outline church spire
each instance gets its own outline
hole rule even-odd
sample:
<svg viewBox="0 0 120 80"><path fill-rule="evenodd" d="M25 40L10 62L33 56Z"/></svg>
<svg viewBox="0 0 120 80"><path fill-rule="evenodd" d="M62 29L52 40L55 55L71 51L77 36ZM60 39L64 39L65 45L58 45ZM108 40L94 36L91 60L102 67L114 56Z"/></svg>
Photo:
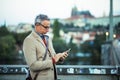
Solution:
<svg viewBox="0 0 120 80"><path fill-rule="evenodd" d="M71 16L74 16L78 14L78 10L76 6L75 5L72 9Z"/></svg>

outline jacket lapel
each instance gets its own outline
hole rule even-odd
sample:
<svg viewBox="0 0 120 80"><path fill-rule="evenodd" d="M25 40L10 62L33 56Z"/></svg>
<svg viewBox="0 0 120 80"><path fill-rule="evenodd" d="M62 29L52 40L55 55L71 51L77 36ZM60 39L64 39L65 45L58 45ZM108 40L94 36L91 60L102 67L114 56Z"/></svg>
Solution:
<svg viewBox="0 0 120 80"><path fill-rule="evenodd" d="M32 31L32 34L34 38L38 41L45 47L46 47L41 37L34 31Z"/></svg>

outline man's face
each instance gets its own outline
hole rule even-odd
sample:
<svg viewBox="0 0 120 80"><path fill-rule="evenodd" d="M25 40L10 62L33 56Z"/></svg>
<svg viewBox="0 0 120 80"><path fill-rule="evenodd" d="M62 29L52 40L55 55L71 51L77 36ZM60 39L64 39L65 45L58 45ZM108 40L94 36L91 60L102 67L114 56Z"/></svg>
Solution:
<svg viewBox="0 0 120 80"><path fill-rule="evenodd" d="M50 26L50 21L49 20L45 20L43 21L38 25L36 25L36 31L42 34L46 34L49 30Z"/></svg>

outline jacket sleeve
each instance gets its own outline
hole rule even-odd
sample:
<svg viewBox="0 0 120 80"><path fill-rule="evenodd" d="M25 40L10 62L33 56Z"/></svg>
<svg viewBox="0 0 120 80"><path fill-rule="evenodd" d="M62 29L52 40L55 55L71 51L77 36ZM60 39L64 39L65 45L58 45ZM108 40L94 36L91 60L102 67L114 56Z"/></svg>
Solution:
<svg viewBox="0 0 120 80"><path fill-rule="evenodd" d="M36 71L45 69L50 68L53 66L52 61L51 59L46 60L42 61L43 60L37 60L36 51L36 47L33 39L29 38L26 38L24 41L23 46L23 50L26 61L28 65L32 71Z"/></svg>

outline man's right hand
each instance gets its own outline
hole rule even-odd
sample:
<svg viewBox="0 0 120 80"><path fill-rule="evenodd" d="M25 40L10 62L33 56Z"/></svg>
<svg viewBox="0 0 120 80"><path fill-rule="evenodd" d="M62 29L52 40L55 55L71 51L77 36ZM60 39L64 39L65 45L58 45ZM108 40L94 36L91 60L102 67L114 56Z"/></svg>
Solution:
<svg viewBox="0 0 120 80"><path fill-rule="evenodd" d="M60 53L56 54L53 58L55 59L55 62L58 62L59 60L63 55L62 53Z"/></svg>
<svg viewBox="0 0 120 80"><path fill-rule="evenodd" d="M56 54L53 58L54 58L56 63L57 62L62 58L63 60L68 56L67 52L62 52L64 53L60 53Z"/></svg>

